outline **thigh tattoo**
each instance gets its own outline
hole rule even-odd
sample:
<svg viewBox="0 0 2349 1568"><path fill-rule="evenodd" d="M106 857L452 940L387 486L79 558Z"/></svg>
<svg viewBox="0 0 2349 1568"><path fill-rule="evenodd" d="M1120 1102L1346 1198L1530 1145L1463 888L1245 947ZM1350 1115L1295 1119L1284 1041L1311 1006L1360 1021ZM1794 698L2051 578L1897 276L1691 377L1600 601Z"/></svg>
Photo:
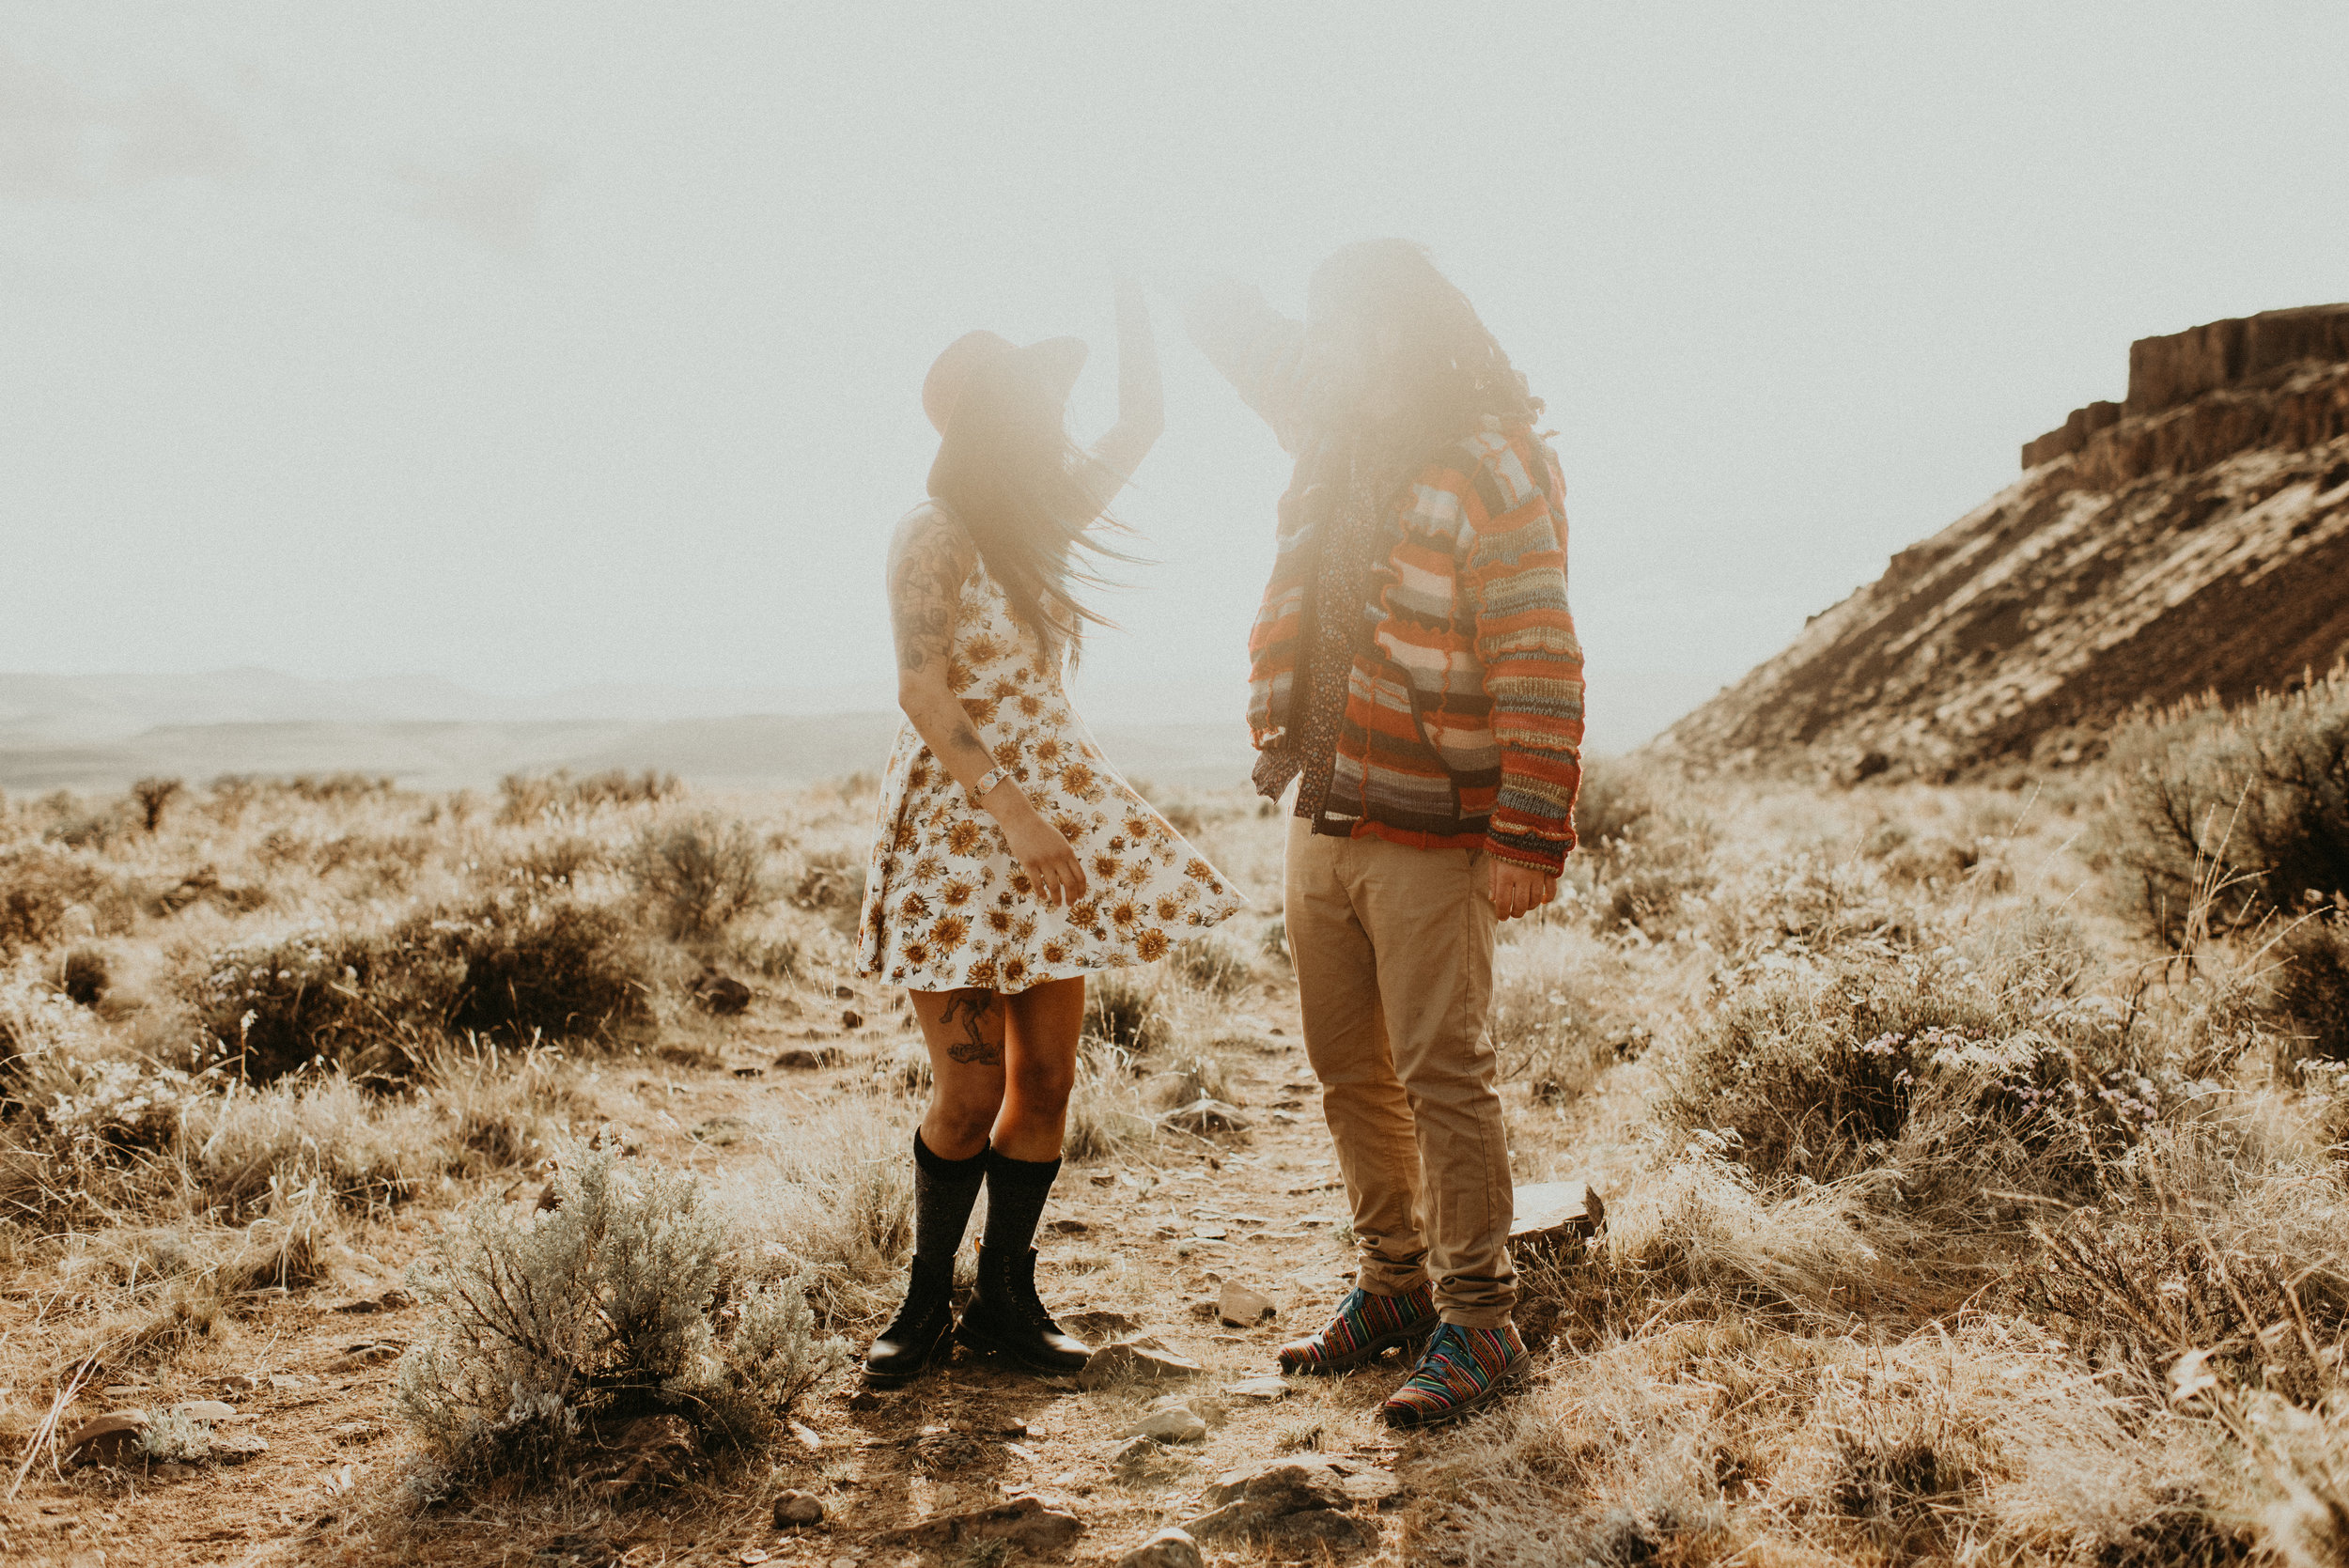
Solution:
<svg viewBox="0 0 2349 1568"><path fill-rule="evenodd" d="M987 1037L987 1025L1000 1021L999 997L991 990L973 988L950 992L941 1019L949 1036L946 1048L949 1057L960 1063L996 1065L1002 1063L1001 1038L991 1040Z"/></svg>

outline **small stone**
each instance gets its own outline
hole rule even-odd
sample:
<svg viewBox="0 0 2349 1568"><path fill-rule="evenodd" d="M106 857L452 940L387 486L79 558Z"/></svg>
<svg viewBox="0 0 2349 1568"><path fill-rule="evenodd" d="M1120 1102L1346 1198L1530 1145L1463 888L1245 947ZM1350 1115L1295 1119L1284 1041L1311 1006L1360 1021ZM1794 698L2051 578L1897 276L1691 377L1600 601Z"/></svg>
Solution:
<svg viewBox="0 0 2349 1568"><path fill-rule="evenodd" d="M714 1016L726 1017L739 1015L747 1010L753 1000L753 992L744 983L717 970L714 966L705 965L699 975L687 986L688 995L701 1008Z"/></svg>
<svg viewBox="0 0 2349 1568"><path fill-rule="evenodd" d="M1169 1527L1117 1560L1117 1568L1204 1568L1204 1560L1197 1543L1188 1532L1177 1527Z"/></svg>
<svg viewBox="0 0 2349 1568"><path fill-rule="evenodd" d="M327 1367L330 1372L341 1373L397 1359L406 1349L404 1343L396 1341L374 1341L351 1344Z"/></svg>
<svg viewBox="0 0 2349 1568"><path fill-rule="evenodd" d="M851 1000L856 995L853 987L845 984L835 985L834 993L835 999L845 1001Z"/></svg>
<svg viewBox="0 0 2349 1568"><path fill-rule="evenodd" d="M63 1441L64 1465L122 1465L138 1452L140 1438L150 1419L147 1410L134 1408L111 1412L81 1423Z"/></svg>
<svg viewBox="0 0 2349 1568"><path fill-rule="evenodd" d="M1159 1456L1162 1446L1148 1436L1136 1436L1125 1439L1112 1452L1109 1461L1112 1468L1122 1472L1128 1472L1143 1468Z"/></svg>
<svg viewBox="0 0 2349 1568"><path fill-rule="evenodd" d="M240 1464L266 1452L269 1445L259 1435L247 1431L214 1432L210 1440L210 1453L213 1459L226 1464Z"/></svg>
<svg viewBox="0 0 2349 1568"><path fill-rule="evenodd" d="M1050 1221L1050 1229L1058 1234L1072 1235L1088 1234L1092 1228L1086 1221L1072 1218L1060 1218Z"/></svg>
<svg viewBox="0 0 2349 1568"><path fill-rule="evenodd" d="M226 1392L244 1393L257 1390L262 1386L260 1378L248 1374L229 1374L217 1380L217 1386Z"/></svg>
<svg viewBox="0 0 2349 1568"><path fill-rule="evenodd" d="M1276 1305L1269 1297L1261 1293L1231 1281L1225 1281L1219 1294L1218 1310L1221 1320L1237 1327L1250 1327L1269 1320L1278 1314Z"/></svg>
<svg viewBox="0 0 2349 1568"><path fill-rule="evenodd" d="M172 1412L198 1421L215 1422L239 1419L240 1413L235 1407L223 1402L210 1400L180 1402L169 1407Z"/></svg>
<svg viewBox="0 0 2349 1568"><path fill-rule="evenodd" d="M802 1070L832 1068L843 1064L848 1059L846 1051L837 1046L828 1046L817 1048L796 1048L783 1051L774 1059L773 1065L780 1068Z"/></svg>
<svg viewBox="0 0 2349 1568"><path fill-rule="evenodd" d="M1226 1395L1267 1402L1272 1402L1286 1398L1294 1391L1286 1380L1281 1376L1268 1374L1246 1379L1224 1386L1221 1391Z"/></svg>
<svg viewBox="0 0 2349 1568"><path fill-rule="evenodd" d="M797 1490L787 1490L777 1498L773 1506L773 1520L778 1529L812 1525L822 1523L826 1512L823 1502L818 1498Z"/></svg>
<svg viewBox="0 0 2349 1568"><path fill-rule="evenodd" d="M1145 1437L1163 1443L1184 1443L1204 1441L1207 1434L1207 1423L1195 1412L1184 1405L1176 1405L1152 1412L1128 1427L1124 1436Z"/></svg>
<svg viewBox="0 0 2349 1568"><path fill-rule="evenodd" d="M1097 1349L1077 1375L1078 1386L1088 1392L1131 1381L1165 1380L1197 1375L1205 1370L1199 1363L1151 1342L1129 1340L1115 1342Z"/></svg>
<svg viewBox="0 0 2349 1568"><path fill-rule="evenodd" d="M278 1374L269 1375L268 1382L272 1389L283 1391L295 1391L310 1387L317 1381L307 1374Z"/></svg>
<svg viewBox="0 0 2349 1568"><path fill-rule="evenodd" d="M1598 1194L1581 1182L1529 1184L1516 1188L1513 1194L1513 1221L1509 1237L1513 1248L1539 1247L1594 1235L1605 1227L1605 1206Z"/></svg>
<svg viewBox="0 0 2349 1568"><path fill-rule="evenodd" d="M863 1028L864 1020L863 1015L854 1009L848 1009L841 1014L841 1028L852 1031Z"/></svg>

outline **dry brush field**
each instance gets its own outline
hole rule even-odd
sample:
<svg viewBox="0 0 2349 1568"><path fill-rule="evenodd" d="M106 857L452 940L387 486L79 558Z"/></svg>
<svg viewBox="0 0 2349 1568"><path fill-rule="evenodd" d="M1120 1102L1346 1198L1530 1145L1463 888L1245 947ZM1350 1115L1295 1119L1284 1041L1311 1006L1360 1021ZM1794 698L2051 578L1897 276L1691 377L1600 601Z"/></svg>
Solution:
<svg viewBox="0 0 2349 1568"><path fill-rule="evenodd" d="M1288 1513L1206 1536L1207 1560L1495 1564L2349 1562L2349 689L2339 678L2237 715L2191 707L2136 725L2100 770L1939 786L1687 778L1623 763L1592 779L1567 900L1503 932L1494 1027L1520 1182L1585 1179L1607 1198L1608 1228L1589 1245L1528 1258L1521 1318L1542 1370L1522 1398L1459 1429L1392 1438L1374 1419L1398 1362L1330 1384L1263 1382L1278 1341L1311 1327L1344 1285L1346 1234L1280 939L1277 819L1237 796L1161 801L1256 903L1159 968L1097 983L1069 1151L1043 1253L1045 1296L1088 1339L1141 1339L1159 1380L1046 1381L964 1358L907 1391L862 1390L851 1358L893 1309L909 1234L910 1141L927 1071L900 999L849 972L870 784L781 797L700 797L661 779L515 780L497 797L418 796L357 779L141 788L123 800L11 800L0 815L0 1555L26 1562L1112 1562L1161 1526L1208 1514L1218 1475L1266 1458L1325 1466Z"/></svg>

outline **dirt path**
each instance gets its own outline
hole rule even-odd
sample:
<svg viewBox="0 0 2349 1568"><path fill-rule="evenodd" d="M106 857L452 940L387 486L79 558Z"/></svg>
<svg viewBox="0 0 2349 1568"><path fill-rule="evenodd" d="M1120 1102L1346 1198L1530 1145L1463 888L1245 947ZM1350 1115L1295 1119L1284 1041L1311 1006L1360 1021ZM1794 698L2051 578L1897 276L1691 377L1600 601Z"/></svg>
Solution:
<svg viewBox="0 0 2349 1568"><path fill-rule="evenodd" d="M1292 989L1267 988L1235 1005L1228 1026L1260 1042L1229 1057L1233 1092L1251 1126L1208 1139L1170 1133L1104 1162L1068 1165L1047 1219L1039 1282L1066 1326L1096 1342L1144 1333L1206 1369L1193 1379L1091 1391L961 1352L908 1389L876 1393L848 1376L801 1401L796 1439L771 1455L772 1471L610 1511L566 1497L492 1497L393 1527L385 1501L411 1441L390 1412L397 1351L425 1327L426 1310L384 1294L455 1211L412 1211L352 1234L332 1285L272 1301L179 1356L162 1382L85 1390L66 1423L120 1405L225 1398L239 1413L220 1429L259 1436L267 1451L242 1464L53 1476L44 1464L0 1514L0 1557L77 1564L277 1560L583 1563L1002 1561L999 1549L910 1545L892 1533L926 1519L1034 1494L1083 1522L1084 1534L1055 1560L1110 1562L1161 1526L1202 1514L1205 1483L1232 1467L1289 1452L1336 1460L1340 1471L1403 1470L1371 1561L1393 1557L1414 1453L1428 1440L1390 1438L1375 1411L1405 1369L1395 1360L1332 1384L1300 1380L1229 1394L1227 1386L1274 1373L1277 1343L1317 1326L1347 1281L1343 1198L1300 1042ZM777 1112L780 1096L810 1105L857 1093L910 1038L891 996L876 992L814 1004L763 999L746 1017L710 1029L699 1063L634 1057L607 1063L584 1087L600 1115L641 1131L646 1157L717 1172L740 1153L709 1129ZM1136 1421L1168 1394L1182 1394L1211 1426L1204 1438L1113 1458ZM1217 1297L1227 1281L1270 1296L1276 1315L1252 1326L1219 1322ZM770 1511L785 1488L821 1499L822 1524L779 1530ZM842 1065L810 1070L773 1066L779 1048L846 1048ZM831 1018L858 1011L877 1022L845 1031Z"/></svg>

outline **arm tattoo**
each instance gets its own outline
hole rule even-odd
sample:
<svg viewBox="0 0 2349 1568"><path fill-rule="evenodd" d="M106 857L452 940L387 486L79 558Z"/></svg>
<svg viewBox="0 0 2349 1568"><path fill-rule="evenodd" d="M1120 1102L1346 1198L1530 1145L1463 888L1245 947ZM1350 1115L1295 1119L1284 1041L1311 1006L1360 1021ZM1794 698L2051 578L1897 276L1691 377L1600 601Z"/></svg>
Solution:
<svg viewBox="0 0 2349 1568"><path fill-rule="evenodd" d="M960 588L972 562L952 523L936 515L904 525L893 546L888 569L888 594L899 663L902 670L918 672L946 663Z"/></svg>
<svg viewBox="0 0 2349 1568"><path fill-rule="evenodd" d="M949 993L941 1022L949 1037L945 1049L952 1060L964 1064L1000 1065L1002 1062L1003 1011L996 992L972 987ZM991 1026L995 1039L987 1038Z"/></svg>

